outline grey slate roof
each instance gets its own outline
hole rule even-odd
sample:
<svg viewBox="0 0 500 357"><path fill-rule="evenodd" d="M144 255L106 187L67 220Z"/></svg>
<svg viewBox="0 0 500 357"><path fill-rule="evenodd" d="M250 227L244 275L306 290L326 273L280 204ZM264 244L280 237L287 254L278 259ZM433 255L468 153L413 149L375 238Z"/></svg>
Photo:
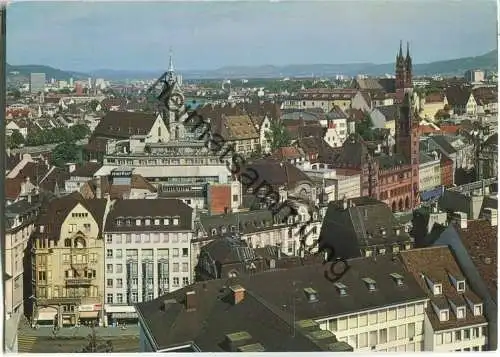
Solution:
<svg viewBox="0 0 500 357"><path fill-rule="evenodd" d="M382 247L390 247L411 241L410 237L396 220L391 210L385 203L369 197L360 197L348 200L348 205L347 209L343 209L343 201L341 200L330 202L322 226L319 241L320 247L325 247L334 248L337 255L348 258L361 256L361 250L365 248ZM355 205L350 207L349 202L351 202ZM399 228L399 234L395 231Z"/></svg>
<svg viewBox="0 0 500 357"><path fill-rule="evenodd" d="M447 155L449 155L457 152L457 151L446 138L444 135L434 135L429 137L429 140L431 140L443 150L444 150Z"/></svg>
<svg viewBox="0 0 500 357"><path fill-rule="evenodd" d="M251 335L253 343L261 343L267 352L278 351L319 351L317 342L308 339L299 327L293 335L293 322L331 317L404 303L423 301L427 297L412 275L406 272L400 260L389 257L381 257L376 259L370 258L353 259L348 261L349 268L339 280L346 286L347 296L341 296L335 285L325 277L325 267L321 264L309 265L293 268L255 274L227 280L214 280L195 284L148 302L137 304L136 307L140 318L155 341L158 348L193 343L205 352L216 352L225 350L222 343L226 334L244 331ZM231 291L227 288L237 284L245 289L243 301L235 305L231 303ZM187 291L195 291L196 307L195 311L187 311L184 304ZM319 299L315 302L309 302L305 292L307 288L315 290ZM369 290L362 278L370 278L376 281L376 288L373 292ZM399 287L391 276L393 272L401 275L404 283ZM162 305L165 300L172 300L165 310ZM295 301L293 309L291 305L292 297Z"/></svg>

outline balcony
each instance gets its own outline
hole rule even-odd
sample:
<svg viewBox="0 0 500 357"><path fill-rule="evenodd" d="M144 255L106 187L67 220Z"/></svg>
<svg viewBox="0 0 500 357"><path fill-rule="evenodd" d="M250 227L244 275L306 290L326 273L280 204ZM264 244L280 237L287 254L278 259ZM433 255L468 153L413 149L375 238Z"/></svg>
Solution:
<svg viewBox="0 0 500 357"><path fill-rule="evenodd" d="M76 305L80 304L81 298L79 297L55 297L51 298L37 298L35 303L39 306L43 306L65 304L76 304Z"/></svg>
<svg viewBox="0 0 500 357"><path fill-rule="evenodd" d="M86 262L74 262L69 265L74 269L78 271L83 270L84 270L88 267L88 263Z"/></svg>
<svg viewBox="0 0 500 357"><path fill-rule="evenodd" d="M69 286L74 286L91 285L92 283L92 279L90 278L66 278L66 285Z"/></svg>

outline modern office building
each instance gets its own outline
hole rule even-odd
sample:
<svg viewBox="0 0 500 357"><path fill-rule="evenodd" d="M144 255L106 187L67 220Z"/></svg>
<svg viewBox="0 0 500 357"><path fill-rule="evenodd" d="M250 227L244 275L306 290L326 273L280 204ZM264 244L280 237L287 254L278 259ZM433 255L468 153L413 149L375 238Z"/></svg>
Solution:
<svg viewBox="0 0 500 357"><path fill-rule="evenodd" d="M46 74L44 73L30 73L30 93L35 93L44 92L45 88L46 78Z"/></svg>

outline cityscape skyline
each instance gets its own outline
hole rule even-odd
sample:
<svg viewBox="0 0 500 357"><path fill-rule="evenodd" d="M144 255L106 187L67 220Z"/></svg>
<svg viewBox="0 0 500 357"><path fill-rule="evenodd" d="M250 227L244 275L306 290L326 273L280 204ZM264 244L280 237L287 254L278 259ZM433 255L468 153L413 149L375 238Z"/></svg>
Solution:
<svg viewBox="0 0 500 357"><path fill-rule="evenodd" d="M348 8L344 1L306 3L302 2L256 2L150 3L44 3L21 2L9 5L7 43L8 62L15 65L42 64L66 70L87 71L102 69L129 70L137 69L150 70L165 68L168 63L169 49L173 47L176 65L179 70L207 70L230 66L288 65L293 64L389 63L393 61L394 46L401 40L410 42L415 63L425 63L440 60L481 55L496 48L496 10L494 1L478 1L472 4L460 1L446 2L428 1L383 2L365 1L350 2ZM436 36L437 31L454 35L449 37ZM162 39L162 33L173 34ZM342 17L331 16L341 11ZM133 20L134 26L127 25Z"/></svg>

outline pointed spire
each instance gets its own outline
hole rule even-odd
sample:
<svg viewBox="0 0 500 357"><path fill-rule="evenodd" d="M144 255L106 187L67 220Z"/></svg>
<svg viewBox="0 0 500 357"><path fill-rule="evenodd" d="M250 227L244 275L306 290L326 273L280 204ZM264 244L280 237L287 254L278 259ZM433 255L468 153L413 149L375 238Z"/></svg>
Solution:
<svg viewBox="0 0 500 357"><path fill-rule="evenodd" d="M170 73L174 73L175 71L173 63L173 52L172 48L170 48L169 53L170 54L169 57L169 65L168 72Z"/></svg>
<svg viewBox="0 0 500 357"><path fill-rule="evenodd" d="M407 52L406 57L409 58L410 58L410 49L409 42L407 42Z"/></svg>
<svg viewBox="0 0 500 357"><path fill-rule="evenodd" d="M402 42L402 40L400 40L400 43L399 56L401 58L403 57Z"/></svg>

